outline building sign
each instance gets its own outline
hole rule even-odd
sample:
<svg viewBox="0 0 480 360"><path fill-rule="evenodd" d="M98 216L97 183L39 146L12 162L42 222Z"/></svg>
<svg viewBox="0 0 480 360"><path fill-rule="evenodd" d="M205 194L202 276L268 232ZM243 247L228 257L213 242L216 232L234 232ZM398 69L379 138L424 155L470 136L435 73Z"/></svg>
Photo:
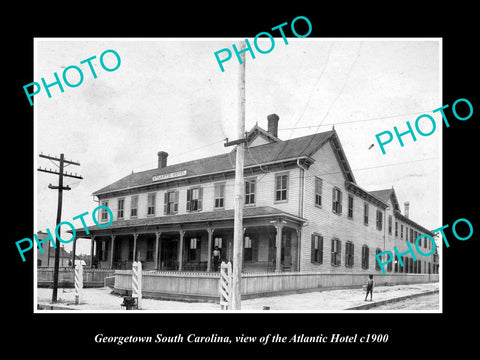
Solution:
<svg viewBox="0 0 480 360"><path fill-rule="evenodd" d="M152 181L157 181L169 179L183 176L187 175L187 170L184 170L180 171L169 173L158 175L156 175L152 177Z"/></svg>

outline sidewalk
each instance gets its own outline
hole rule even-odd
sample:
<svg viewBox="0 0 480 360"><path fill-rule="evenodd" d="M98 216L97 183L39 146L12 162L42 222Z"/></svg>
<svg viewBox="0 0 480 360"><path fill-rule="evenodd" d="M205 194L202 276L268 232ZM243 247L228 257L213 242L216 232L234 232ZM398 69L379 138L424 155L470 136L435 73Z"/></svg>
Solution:
<svg viewBox="0 0 480 360"><path fill-rule="evenodd" d="M436 292L439 290L439 283L429 283L425 284L416 284L374 287L373 302L364 301L365 293L364 289L350 289L317 291L313 292L242 300L242 311L254 312L261 311L267 306L272 311L288 311L314 312L321 311L330 312L348 310L364 310L385 303ZM113 311L126 311L119 308L124 298L111 294L111 288L105 287L103 288L88 288L83 290L83 298L81 304L75 305L74 289L58 289L57 302L52 310ZM143 298L142 303L142 310L161 312L215 312L220 311L220 304L204 303L197 302L191 303L176 301L167 301ZM37 288L37 303L50 309L50 304L52 289ZM434 311L440 309L430 309Z"/></svg>

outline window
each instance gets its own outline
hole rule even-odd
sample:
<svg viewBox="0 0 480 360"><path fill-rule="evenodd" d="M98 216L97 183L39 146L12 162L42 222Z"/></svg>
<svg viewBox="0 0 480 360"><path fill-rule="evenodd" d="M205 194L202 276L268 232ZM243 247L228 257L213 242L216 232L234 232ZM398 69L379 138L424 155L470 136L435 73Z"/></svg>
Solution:
<svg viewBox="0 0 480 360"><path fill-rule="evenodd" d="M345 266L349 267L353 267L354 263L354 244L351 242L346 242L345 259Z"/></svg>
<svg viewBox="0 0 480 360"><path fill-rule="evenodd" d="M392 233L392 215L389 215L388 220L388 234L391 235Z"/></svg>
<svg viewBox="0 0 480 360"><path fill-rule="evenodd" d="M213 244L214 248L216 245L220 250L222 247L222 239L221 237L218 237L214 238L214 246Z"/></svg>
<svg viewBox="0 0 480 360"><path fill-rule="evenodd" d="M403 223L400 227L400 238L403 239Z"/></svg>
<svg viewBox="0 0 480 360"><path fill-rule="evenodd" d="M398 223L399 222L395 221L395 237L398 237Z"/></svg>
<svg viewBox="0 0 480 360"><path fill-rule="evenodd" d="M395 261L394 264L395 264L394 271L396 274L398 271L398 258L396 254L394 260Z"/></svg>
<svg viewBox="0 0 480 360"><path fill-rule="evenodd" d="M377 230L382 230L383 218L383 213L379 210L377 210L376 213L376 226Z"/></svg>
<svg viewBox="0 0 480 360"><path fill-rule="evenodd" d="M322 207L322 186L323 182L321 178L315 177L315 205L318 206Z"/></svg>
<svg viewBox="0 0 480 360"><path fill-rule="evenodd" d="M340 214L342 213L342 194L341 190L335 187L332 190L332 209L333 213Z"/></svg>
<svg viewBox="0 0 480 360"><path fill-rule="evenodd" d="M400 264L399 268L399 272L402 273L403 273L404 266L401 266ZM404 258L402 255L401 258L398 260L401 261L401 264L404 264Z"/></svg>
<svg viewBox="0 0 480 360"><path fill-rule="evenodd" d="M197 255L198 254L197 250L199 250L199 239L197 238L190 238L189 243L187 255L187 260L189 261L193 261L198 260Z"/></svg>
<svg viewBox="0 0 480 360"><path fill-rule="evenodd" d="M101 222L108 221L108 211L106 209L102 208L101 210L100 217ZM103 206L108 207L108 200L103 200L101 204Z"/></svg>
<svg viewBox="0 0 480 360"><path fill-rule="evenodd" d="M362 269L368 269L369 267L369 250L368 246L364 245L362 247Z"/></svg>
<svg viewBox="0 0 480 360"><path fill-rule="evenodd" d="M118 199L118 203L117 216L118 219L123 219L124 215L124 202L125 202L124 198L120 198L122 199Z"/></svg>
<svg viewBox="0 0 480 360"><path fill-rule="evenodd" d="M414 231L411 227L410 229L410 242L414 243L416 239L417 238L414 238L415 231L414 233Z"/></svg>
<svg viewBox="0 0 480 360"><path fill-rule="evenodd" d="M409 231L407 230L409 230L407 226L405 226L405 240L408 241L408 235Z"/></svg>
<svg viewBox="0 0 480 360"><path fill-rule="evenodd" d="M381 253L381 250L377 248L375 254L375 270L381 270L380 268L379 261L377 257L377 255Z"/></svg>
<svg viewBox="0 0 480 360"><path fill-rule="evenodd" d="M101 241L101 244L99 258L102 261L107 261L108 259L108 243L105 241Z"/></svg>
<svg viewBox="0 0 480 360"><path fill-rule="evenodd" d="M348 198L348 218L353 219L353 200L354 202L353 196L349 195Z"/></svg>
<svg viewBox="0 0 480 360"><path fill-rule="evenodd" d="M369 207L368 203L364 203L364 224L367 225L368 225L369 217Z"/></svg>
<svg viewBox="0 0 480 360"><path fill-rule="evenodd" d="M249 236L245 236L244 241L244 253L243 255L244 261L251 261L253 260L252 241L250 237Z"/></svg>
<svg viewBox="0 0 480 360"><path fill-rule="evenodd" d="M315 234L312 234L312 238L311 257L311 262L314 263L319 264L323 264L323 236Z"/></svg>
<svg viewBox="0 0 480 360"><path fill-rule="evenodd" d="M198 211L202 210L202 205L203 189L199 187L195 188L189 189L187 191L187 196L186 211Z"/></svg>
<svg viewBox="0 0 480 360"><path fill-rule="evenodd" d="M147 204L148 208L147 209L147 215L154 215L155 213L155 207L156 193L149 193L148 195Z"/></svg>
<svg viewBox="0 0 480 360"><path fill-rule="evenodd" d="M282 174L280 175L276 175L275 178L275 201L287 201L288 180L288 174Z"/></svg>
<svg viewBox="0 0 480 360"><path fill-rule="evenodd" d="M154 257L154 240L153 238L149 238L147 241L147 248L146 261L152 261Z"/></svg>
<svg viewBox="0 0 480 360"><path fill-rule="evenodd" d="M251 205L255 204L255 188L256 183L255 179L250 179L245 181L245 205Z"/></svg>
<svg viewBox="0 0 480 360"><path fill-rule="evenodd" d="M331 264L334 265L341 265L341 241L338 239L332 239L331 242Z"/></svg>
<svg viewBox="0 0 480 360"><path fill-rule="evenodd" d="M219 208L224 208L224 200L225 184L223 183L217 183L215 184L214 185L214 208L218 209Z"/></svg>
<svg viewBox="0 0 480 360"><path fill-rule="evenodd" d="M170 191L165 193L164 198L164 213L165 215L170 214L176 214L178 211L178 191Z"/></svg>
<svg viewBox="0 0 480 360"><path fill-rule="evenodd" d="M392 266L393 268L392 263L392 261L390 261L387 265L387 271L390 272L392 271Z"/></svg>
<svg viewBox="0 0 480 360"><path fill-rule="evenodd" d="M138 195L131 197L131 217L137 217L138 213Z"/></svg>

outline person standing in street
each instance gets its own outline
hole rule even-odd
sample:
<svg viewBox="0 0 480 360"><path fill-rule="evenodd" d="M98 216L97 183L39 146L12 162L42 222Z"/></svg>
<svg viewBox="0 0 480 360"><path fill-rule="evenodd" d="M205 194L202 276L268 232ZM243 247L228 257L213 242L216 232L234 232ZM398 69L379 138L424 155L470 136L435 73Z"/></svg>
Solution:
<svg viewBox="0 0 480 360"><path fill-rule="evenodd" d="M366 288L366 292L365 301L367 301L368 294L370 293L370 301L372 301L373 291L374 284L373 275L369 275L369 278L367 282Z"/></svg>

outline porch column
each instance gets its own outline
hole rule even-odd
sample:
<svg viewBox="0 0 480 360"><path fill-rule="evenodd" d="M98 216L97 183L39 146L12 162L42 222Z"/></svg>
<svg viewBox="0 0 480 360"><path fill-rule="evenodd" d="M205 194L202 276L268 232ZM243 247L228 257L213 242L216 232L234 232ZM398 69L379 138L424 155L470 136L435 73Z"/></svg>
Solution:
<svg viewBox="0 0 480 360"><path fill-rule="evenodd" d="M207 230L208 234L207 253L208 253L207 268L207 272L210 272L211 270L212 249L212 239L214 230L215 229L209 226L208 226Z"/></svg>
<svg viewBox="0 0 480 360"><path fill-rule="evenodd" d="M90 268L93 268L94 249L94 246L95 236L91 236L91 244L90 261Z"/></svg>
<svg viewBox="0 0 480 360"><path fill-rule="evenodd" d="M280 222L278 222L274 225L276 229L276 267L275 272L281 272L281 248L282 234L283 224Z"/></svg>
<svg viewBox="0 0 480 360"><path fill-rule="evenodd" d="M182 271L183 265L183 249L184 237L185 231L181 230L179 232L180 237L179 240L178 259L178 270L181 271Z"/></svg>
<svg viewBox="0 0 480 360"><path fill-rule="evenodd" d="M133 234L134 239L133 254L133 261L137 261L137 240L138 234L136 233Z"/></svg>
<svg viewBox="0 0 480 360"><path fill-rule="evenodd" d="M296 265L293 271L300 271L301 257L301 239L302 233L301 228L296 228L297 240L297 244Z"/></svg>
<svg viewBox="0 0 480 360"><path fill-rule="evenodd" d="M111 237L111 246L110 263L110 269L113 269L114 251L115 247L115 237L117 236L112 234Z"/></svg>
<svg viewBox="0 0 480 360"><path fill-rule="evenodd" d="M161 232L157 232L156 235L155 255L155 269L158 270L159 268L159 263L160 249L159 244Z"/></svg>

